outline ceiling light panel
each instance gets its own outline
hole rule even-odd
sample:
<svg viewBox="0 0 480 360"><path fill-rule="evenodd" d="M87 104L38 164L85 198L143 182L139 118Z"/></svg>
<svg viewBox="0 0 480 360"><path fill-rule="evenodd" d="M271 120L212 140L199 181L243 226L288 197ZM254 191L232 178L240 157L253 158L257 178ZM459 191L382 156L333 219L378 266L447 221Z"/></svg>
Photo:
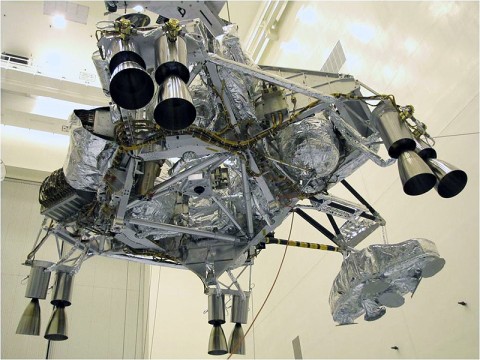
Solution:
<svg viewBox="0 0 480 360"><path fill-rule="evenodd" d="M72 2L66 1L44 1L44 15L49 15L53 16L62 15L64 16L66 20L83 24L87 24L87 22L89 11L89 7Z"/></svg>

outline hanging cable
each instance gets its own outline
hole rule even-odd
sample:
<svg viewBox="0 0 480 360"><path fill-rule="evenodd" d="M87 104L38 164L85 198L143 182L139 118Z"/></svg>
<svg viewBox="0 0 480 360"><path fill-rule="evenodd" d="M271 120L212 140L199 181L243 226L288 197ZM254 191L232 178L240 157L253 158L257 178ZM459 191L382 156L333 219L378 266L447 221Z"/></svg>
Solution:
<svg viewBox="0 0 480 360"><path fill-rule="evenodd" d="M159 293L160 277L161 273L161 269L159 268L158 280L157 285L157 289L155 306L154 317L153 326L151 343L149 356L151 359L152 355L152 352L154 340L155 327L156 323L158 302Z"/></svg>
<svg viewBox="0 0 480 360"><path fill-rule="evenodd" d="M45 359L49 359L51 346L51 340L48 340L46 354Z"/></svg>
<svg viewBox="0 0 480 360"><path fill-rule="evenodd" d="M123 345L122 348L122 357L124 360L125 356L125 347L126 329L127 309L128 289L128 284L129 266L129 262L127 262L127 277L126 281L125 300L124 320Z"/></svg>
<svg viewBox="0 0 480 360"><path fill-rule="evenodd" d="M237 347L243 342L258 317L262 311L274 288L282 268L286 255L288 248L288 246L286 246L283 255L282 259L277 272L276 276L268 293L259 310L255 316L252 322L246 331L242 339L237 343ZM295 213L292 213L292 217L288 236L288 241L290 241L292 231L293 227L294 217ZM230 359L237 349L231 349L231 352L227 359Z"/></svg>
<svg viewBox="0 0 480 360"><path fill-rule="evenodd" d="M149 321L149 317L150 311L149 312L150 305L150 301L151 281L151 275L152 267L149 267L150 272L150 276L148 286L148 295L147 306L145 324L145 329L143 335L144 335L143 350L143 356L145 359L145 354L148 349L146 347L148 338L147 334Z"/></svg>
<svg viewBox="0 0 480 360"><path fill-rule="evenodd" d="M136 358L137 352L138 335L139 321L139 320L140 300L142 291L141 293L140 288L140 283L142 283L142 288L144 291L144 277L142 277L142 272L144 273L145 266L142 266L139 270L139 287L137 303L137 319L136 324L135 339L134 358Z"/></svg>

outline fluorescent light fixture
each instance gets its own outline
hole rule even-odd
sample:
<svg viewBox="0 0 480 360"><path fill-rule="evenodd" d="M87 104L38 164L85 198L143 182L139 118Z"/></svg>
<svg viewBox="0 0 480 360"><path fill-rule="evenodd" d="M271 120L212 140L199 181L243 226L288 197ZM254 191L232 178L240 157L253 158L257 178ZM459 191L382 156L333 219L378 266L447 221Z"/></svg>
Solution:
<svg viewBox="0 0 480 360"><path fill-rule="evenodd" d="M384 65L382 69L382 73L386 80L390 81L391 80L392 80L395 73L394 69L390 66L388 65Z"/></svg>
<svg viewBox="0 0 480 360"><path fill-rule="evenodd" d="M6 145L10 141L14 142L19 145L23 145L27 143L59 149L66 151L69 145L69 134L64 135L31 129L22 128L8 125L2 125L1 130L2 145Z"/></svg>
<svg viewBox="0 0 480 360"><path fill-rule="evenodd" d="M303 24L309 25L313 25L319 23L319 17L317 11L311 6L305 6L303 5L299 10L296 15L296 18L300 20Z"/></svg>
<svg viewBox="0 0 480 360"><path fill-rule="evenodd" d="M144 8L140 5L137 5L133 7L133 10L138 13L142 13L144 12Z"/></svg>
<svg viewBox="0 0 480 360"><path fill-rule="evenodd" d="M35 100L35 105L30 113L46 116L67 120L71 114L73 109L91 109L96 107L93 106L62 100L51 98L49 97L37 96Z"/></svg>
<svg viewBox="0 0 480 360"><path fill-rule="evenodd" d="M430 13L436 18L447 18L450 16L455 15L459 12L459 8L457 4L453 1L442 1L440 2L434 2L430 4L429 9Z"/></svg>
<svg viewBox="0 0 480 360"><path fill-rule="evenodd" d="M350 54L346 60L346 64L348 68L348 72L352 73L356 72L360 72L362 70L364 63L361 57L355 54Z"/></svg>
<svg viewBox="0 0 480 360"><path fill-rule="evenodd" d="M352 36L358 39L359 40L363 43L367 43L371 41L376 35L377 32L373 26L369 24L361 23L354 23L347 26Z"/></svg>
<svg viewBox="0 0 480 360"><path fill-rule="evenodd" d="M60 14L57 14L53 16L52 21L52 25L53 27L58 29L62 29L66 27L66 21L65 16Z"/></svg>
<svg viewBox="0 0 480 360"><path fill-rule="evenodd" d="M299 55L302 55L303 53L304 48L298 39L293 39L287 42L281 42L280 47L283 51L287 53L291 53Z"/></svg>
<svg viewBox="0 0 480 360"><path fill-rule="evenodd" d="M403 43L405 49L409 55L413 54L413 52L417 49L418 45L418 42L414 39L410 37L404 41L404 45Z"/></svg>

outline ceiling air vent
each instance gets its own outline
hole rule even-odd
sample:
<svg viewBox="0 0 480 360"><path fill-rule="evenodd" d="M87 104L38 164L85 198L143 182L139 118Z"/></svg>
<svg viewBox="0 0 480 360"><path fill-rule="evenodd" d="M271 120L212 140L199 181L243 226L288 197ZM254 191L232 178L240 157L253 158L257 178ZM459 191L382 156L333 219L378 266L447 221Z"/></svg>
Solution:
<svg viewBox="0 0 480 360"><path fill-rule="evenodd" d="M16 55L4 52L2 52L1 56L1 60L3 60L18 64L27 65L29 65L30 59L27 57Z"/></svg>

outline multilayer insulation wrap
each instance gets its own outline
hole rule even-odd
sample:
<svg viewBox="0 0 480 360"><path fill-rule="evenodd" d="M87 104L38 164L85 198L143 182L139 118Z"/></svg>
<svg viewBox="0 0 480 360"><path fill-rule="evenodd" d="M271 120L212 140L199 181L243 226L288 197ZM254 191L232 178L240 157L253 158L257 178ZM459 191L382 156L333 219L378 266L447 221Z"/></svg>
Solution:
<svg viewBox="0 0 480 360"><path fill-rule="evenodd" d="M141 205L135 207L130 211L128 212L128 216L134 219L138 219L150 221L160 223L169 223L173 215L176 196L176 192L170 192L153 200L141 203Z"/></svg>
<svg viewBox="0 0 480 360"><path fill-rule="evenodd" d="M218 72L220 77L224 83L226 94L230 100L235 116L238 120L256 120L255 108L249 92L253 92L255 82L254 79L225 67L219 67ZM242 63L248 63L248 58L243 52L239 39L236 35L236 30L235 26L226 26L222 35L216 37L215 48L215 53L227 59L236 61Z"/></svg>
<svg viewBox="0 0 480 360"><path fill-rule="evenodd" d="M186 220L188 221L188 226L208 231L215 231L220 230L225 231L228 226L233 226L226 214L221 210L217 204L208 198L200 198L190 197L188 204L189 206L189 213Z"/></svg>
<svg viewBox="0 0 480 360"><path fill-rule="evenodd" d="M82 127L75 127L71 129L69 149L63 168L66 179L70 186L78 190L92 191L96 191L103 182L103 178L110 166L117 146L114 142L103 139L91 133ZM72 114L73 123L77 123L74 118Z"/></svg>
<svg viewBox="0 0 480 360"><path fill-rule="evenodd" d="M386 313L383 306L394 307L402 305L404 300L402 296L409 292L414 292L421 278L432 276L442 269L445 262L444 259L440 258L434 243L425 239L412 239L398 244L384 244L372 245L360 251L351 253L343 262L339 273L334 281L330 294L330 305L333 319L340 324L352 323L356 318L365 313L365 320L374 320Z"/></svg>
<svg viewBox="0 0 480 360"><path fill-rule="evenodd" d="M306 180L311 178L313 173L315 178L319 178L327 176L331 174L338 164L339 158L338 140L333 131L333 127L330 121L318 114L317 116L308 118L297 123L292 124L279 132L278 136L279 150L283 161L296 167L295 172L290 171L295 177L301 180ZM297 169L300 168L305 170Z"/></svg>
<svg viewBox="0 0 480 360"><path fill-rule="evenodd" d="M354 247L368 236L375 230L377 229L380 224L378 222L358 216L357 217L346 222L340 227L340 231L344 238L345 243L349 246Z"/></svg>
<svg viewBox="0 0 480 360"><path fill-rule="evenodd" d="M189 227L196 228L207 231L220 231L228 233L237 233L238 229L234 225L228 216L214 200L209 197L204 198L198 197L189 197L188 202L189 213L184 219ZM228 177L229 179L228 186L222 189L212 188L212 194L229 212L242 227L245 221L243 215L245 212L245 203L244 198L236 195L241 194L242 185L240 173L234 169L235 163L230 161L228 169ZM192 162L189 167L195 162Z"/></svg>
<svg viewBox="0 0 480 360"><path fill-rule="evenodd" d="M108 66L108 61L103 59L102 58L99 51L97 49L92 55L92 60L95 66L97 73L99 77L100 83L102 86L103 91L106 96L110 96L109 86L110 82L110 79L111 75Z"/></svg>
<svg viewBox="0 0 480 360"><path fill-rule="evenodd" d="M199 127L213 131L218 131L227 125L226 121L221 115L219 106L215 101L212 92L201 81L193 82L189 89L193 100L193 104L196 109L196 118L194 124Z"/></svg>

